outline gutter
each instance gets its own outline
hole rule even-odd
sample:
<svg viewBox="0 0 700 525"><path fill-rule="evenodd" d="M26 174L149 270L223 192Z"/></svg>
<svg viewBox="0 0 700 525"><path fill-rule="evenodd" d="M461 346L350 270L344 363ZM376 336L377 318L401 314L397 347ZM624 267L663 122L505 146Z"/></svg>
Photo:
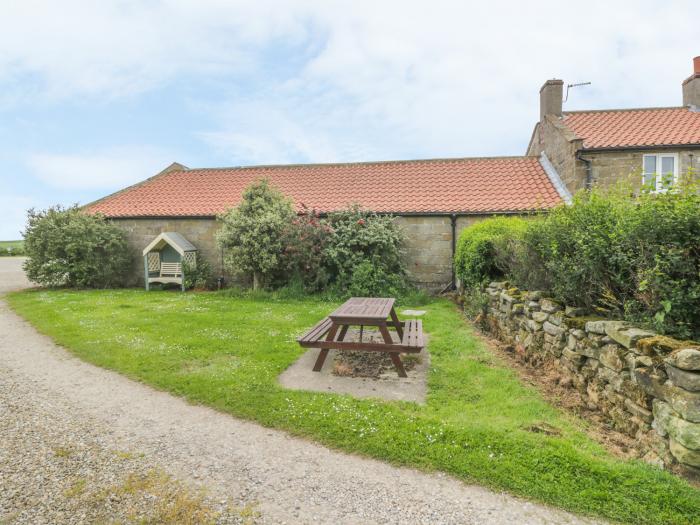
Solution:
<svg viewBox="0 0 700 525"><path fill-rule="evenodd" d="M689 144L678 144L656 145L624 146L612 147L582 148L578 151L585 153L610 152L648 151L667 150L679 150L696 149L700 148L700 143L691 143Z"/></svg>
<svg viewBox="0 0 700 525"><path fill-rule="evenodd" d="M590 190L592 186L592 159L584 158L579 151L576 155L576 159L580 161L585 163L586 167L586 174L585 189Z"/></svg>
<svg viewBox="0 0 700 525"><path fill-rule="evenodd" d="M456 237L457 215L453 213L450 217L451 221L451 287L450 285L451 290L456 290L456 275L455 268L456 242Z"/></svg>

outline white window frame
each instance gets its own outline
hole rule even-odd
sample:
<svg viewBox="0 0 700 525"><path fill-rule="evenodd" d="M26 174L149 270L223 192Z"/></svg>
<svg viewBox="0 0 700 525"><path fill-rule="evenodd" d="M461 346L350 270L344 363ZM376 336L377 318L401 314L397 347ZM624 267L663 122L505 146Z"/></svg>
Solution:
<svg viewBox="0 0 700 525"><path fill-rule="evenodd" d="M653 193L663 193L668 191L677 184L679 176L679 157L678 153L652 153L648 154L644 154L642 161L642 183L644 186L647 173L644 171L645 167L645 161L647 157L654 157L656 162L656 171L654 179L654 189L650 191ZM674 159L674 165L673 178L670 187L661 187L663 180L663 175L660 171L662 164L662 158L667 158L669 157Z"/></svg>

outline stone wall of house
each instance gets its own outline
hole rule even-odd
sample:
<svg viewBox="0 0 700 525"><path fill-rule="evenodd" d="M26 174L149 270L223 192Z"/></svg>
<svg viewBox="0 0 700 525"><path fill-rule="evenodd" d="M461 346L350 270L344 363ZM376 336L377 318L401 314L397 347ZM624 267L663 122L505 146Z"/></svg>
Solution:
<svg viewBox="0 0 700 525"><path fill-rule="evenodd" d="M144 218L142 219L113 219L113 223L125 231L129 245L135 255L134 262L128 285L134 286L143 284L143 264L142 251L159 233L171 231L180 233L198 249L203 257L209 262L214 276L221 275L222 270L221 263L221 254L216 245L215 234L218 229L216 219L204 219L200 218L184 219L168 218L158 219Z"/></svg>
<svg viewBox="0 0 700 525"><path fill-rule="evenodd" d="M430 291L440 291L452 281L452 231L451 218L447 216L401 216L396 219L398 223L404 230L407 236L406 257L407 266L413 281L419 286ZM463 228L487 217L485 216L457 216L456 234L457 240Z"/></svg>
<svg viewBox="0 0 700 525"><path fill-rule="evenodd" d="M516 352L526 361L535 366L554 365L561 373L560 385L576 389L591 409L602 411L617 430L635 438L636 445L646 461L662 466L678 463L689 472L700 473L700 346L658 335L623 322L586 317L581 309L565 307L543 297L541 292L525 292L509 287L508 282L494 283L486 288L488 295L487 324L494 335L513 346Z"/></svg>
<svg viewBox="0 0 700 525"><path fill-rule="evenodd" d="M544 152L557 172L569 191L573 194L585 187L586 175L585 164L576 160L576 152L583 146L582 140L576 138L554 115L548 115L536 126L527 154L538 156Z"/></svg>
<svg viewBox="0 0 700 525"><path fill-rule="evenodd" d="M609 187L621 180L627 178L634 188L641 188L642 182L643 154L668 153L678 153L679 165L679 174L686 174L690 170L694 170L696 175L700 166L700 148L695 150L635 151L619 151L587 153L582 156L591 160L593 186Z"/></svg>
<svg viewBox="0 0 700 525"><path fill-rule="evenodd" d="M452 274L452 233L450 216L401 216L396 219L407 235L407 265L413 281L418 285L430 291L439 291L451 282ZM140 251L156 236L165 231L175 231L181 234L197 247L210 264L215 276L223 275L227 277L222 268L220 251L216 246L215 234L219 227L216 220L196 218L190 219L145 219L113 219L114 223L126 232L130 246L136 255L129 285L135 286L143 284L143 264ZM457 237L463 228L481 219L486 216L457 217Z"/></svg>
<svg viewBox="0 0 700 525"><path fill-rule="evenodd" d="M572 194L585 187L587 173L585 163L576 159L576 154L583 146L583 141L579 139L554 116L548 115L537 125L527 155L539 155L544 152L569 190ZM671 150L627 151L580 152L583 157L591 160L591 169L592 185L600 187L609 187L621 180L628 179L635 189L642 186L642 158L644 154L663 153L679 153L679 174L684 174L692 169L697 175L700 171L700 148Z"/></svg>

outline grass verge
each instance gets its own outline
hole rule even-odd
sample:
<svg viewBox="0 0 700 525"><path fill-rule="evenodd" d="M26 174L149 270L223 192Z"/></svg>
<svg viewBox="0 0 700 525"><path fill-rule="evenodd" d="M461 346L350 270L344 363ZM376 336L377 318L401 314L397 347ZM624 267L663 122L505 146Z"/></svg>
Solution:
<svg viewBox="0 0 700 525"><path fill-rule="evenodd" d="M437 299L425 305L424 327L430 334L431 365L427 405L354 399L348 396L284 390L276 383L277 376L303 353L294 338L335 307L334 303L311 298L294 299L262 294L245 296L222 293L193 293L145 292L138 290L99 291L29 290L8 295L10 305L43 332L85 360L222 411L315 440L335 448L383 459L402 465L447 472L469 482L478 483L576 512L631 523L698 524L700 515L700 492L683 480L641 462L616 460L581 430L587 423L549 406L535 390L523 385L512 371L486 349L451 303ZM530 431L545 424L558 430L558 435Z"/></svg>

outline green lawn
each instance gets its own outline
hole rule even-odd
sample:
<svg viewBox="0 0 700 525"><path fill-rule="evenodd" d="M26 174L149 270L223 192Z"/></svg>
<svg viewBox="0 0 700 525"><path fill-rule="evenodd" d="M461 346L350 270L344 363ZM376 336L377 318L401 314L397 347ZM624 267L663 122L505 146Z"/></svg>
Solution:
<svg viewBox="0 0 700 525"><path fill-rule="evenodd" d="M24 245L24 240L16 240L14 241L0 241L0 252L3 252L8 249L11 248L13 251L19 249L23 249Z"/></svg>
<svg viewBox="0 0 700 525"><path fill-rule="evenodd" d="M302 353L294 338L334 308L336 304L309 299L297 300L268 295L246 296L223 293L146 292L135 290L105 291L36 291L17 292L8 297L10 304L38 328L83 359L221 411L310 438L333 447L415 467L448 472L460 478L574 511L631 523L658 523L679 524L700 522L700 492L681 479L640 462L616 460L580 431L586 423L549 406L534 389L523 385L518 378L474 338L471 329L452 304L444 300L434 300L425 307L424 328L430 335L431 364L428 405L353 399L347 396L283 390L275 378ZM526 430L543 421L561 430L561 436L551 436Z"/></svg>

